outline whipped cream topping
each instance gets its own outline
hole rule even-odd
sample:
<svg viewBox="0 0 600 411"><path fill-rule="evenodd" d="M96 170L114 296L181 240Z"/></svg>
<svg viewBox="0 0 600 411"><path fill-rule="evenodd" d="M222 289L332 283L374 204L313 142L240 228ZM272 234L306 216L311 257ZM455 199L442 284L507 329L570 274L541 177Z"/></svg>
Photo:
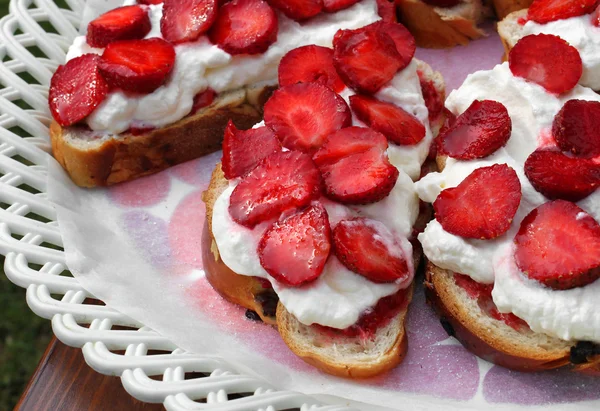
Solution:
<svg viewBox="0 0 600 411"><path fill-rule="evenodd" d="M566 290L553 290L546 287L542 287L535 281L528 278L520 272L513 258L514 250L513 245L508 245L498 251L494 264L497 268L497 274L492 296L495 303L501 312L511 312L526 321L533 331L544 333L568 341L592 341L600 344L600 297L600 280L583 287Z"/></svg>
<svg viewBox="0 0 600 411"><path fill-rule="evenodd" d="M210 87L218 93L235 90L248 85L276 85L278 64L282 57L291 49L310 44L331 47L334 34L340 29L353 29L367 25L379 19L376 0L363 0L348 8L332 14L323 13L303 23L299 23L278 12L279 25L277 41L263 54L253 55L231 55L212 44L205 35L196 41L175 46L176 54L175 65L170 77L164 85L150 94L142 95L120 91L111 91L103 103L86 119L89 127L93 130L110 134L118 134L132 127L162 127L177 121L189 114L192 108L194 96ZM78 37L70 48L67 57L67 61L86 53L102 54L103 49L92 49L86 42L84 37ZM160 28L160 20L162 16L162 3L149 8L152 24L152 30L146 37L161 37ZM126 0L125 5L135 4L135 0Z"/></svg>
<svg viewBox="0 0 600 411"><path fill-rule="evenodd" d="M547 34L552 34L560 37L567 41L579 51L583 64L583 73L580 84L595 90L600 90L600 28L593 25L592 18L590 14L558 20L542 24L537 23L533 21L529 21L524 24L522 32L523 36L542 33Z"/></svg>
<svg viewBox="0 0 600 411"><path fill-rule="evenodd" d="M512 120L512 134L507 144L492 155L482 159L463 161L447 158L444 170L438 173L431 173L415 184L418 195L425 201L433 203L443 189L455 187L476 169L494 164L506 164L514 169L518 176L522 187L521 203L509 231L496 239L488 240L467 239L446 232L438 221L433 220L419 236L425 254L431 262L442 268L468 275L477 282L489 284L494 283L494 300L501 312L512 312L523 319L533 328L561 338L577 338L579 325L571 319L578 316L583 324L588 320L588 327L593 324L595 312L588 309L589 305L593 304L594 292L586 290L579 293L560 293L549 289L534 281L519 281L520 297L505 297L513 292L516 276L508 278L507 263L498 256L511 244L523 218L533 209L548 201L545 197L534 189L525 175L523 169L525 160L538 147L554 144L550 134L553 120L566 101L576 99L600 101L600 96L588 88L577 86L570 92L560 96L548 93L543 87L512 75L506 62L489 71L482 71L469 75L461 87L451 93L446 102L446 107L457 116L465 111L474 100L490 99L504 103ZM600 222L600 191L596 191L577 204ZM569 316L556 316L553 321L545 320L543 327L536 323L531 313L559 311L562 303L569 304ZM566 296L578 295L578 302L567 297L554 297L559 294ZM599 327L592 326L593 331L598 342ZM589 285L580 289L594 288L599 285ZM505 296L501 301L496 301L496 297ZM530 315L520 316L527 311Z"/></svg>
<svg viewBox="0 0 600 411"><path fill-rule="evenodd" d="M375 306L380 299L407 287L412 280L412 274L407 281L381 284L373 282L345 268L332 253L329 258L322 275L315 281L304 287L287 287L269 276L260 264L257 247L263 233L274 221L265 222L251 229L241 226L231 219L228 210L231 194L239 180L230 180L230 185L217 199L214 206L212 221L213 233L222 261L235 272L242 275L256 276L269 279L285 308L305 325L318 324L340 329L346 328L356 323L362 313ZM348 206L334 202L323 197L319 200L327 210L332 229L340 220L356 217L366 217L384 224L400 241L399 245L409 265L410 272L414 274L412 246L408 240L412 233L412 228L419 214L419 203L412 178L418 178L421 165L427 155L432 136L428 120L428 112L422 96L417 70L417 63L414 59L407 67L398 73L390 83L375 95L378 99L394 103L415 116L426 126L426 137L418 145L401 147L390 143L387 151L390 161L400 172L396 184L388 196L379 202L366 205ZM354 94L352 90L346 88L341 94L346 101ZM353 126L366 126L357 119L353 116Z"/></svg>

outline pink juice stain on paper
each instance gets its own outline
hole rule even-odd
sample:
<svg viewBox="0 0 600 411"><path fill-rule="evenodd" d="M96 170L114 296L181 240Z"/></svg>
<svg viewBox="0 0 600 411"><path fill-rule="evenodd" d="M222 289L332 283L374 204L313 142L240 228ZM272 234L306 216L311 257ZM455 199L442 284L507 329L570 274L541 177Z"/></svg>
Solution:
<svg viewBox="0 0 600 411"><path fill-rule="evenodd" d="M168 229L168 237L173 256L179 264L183 264L182 271L189 271L185 268L198 269L203 269L201 247L202 231L205 219L205 205L202 199L202 190L190 194L180 202L171 218Z"/></svg>
<svg viewBox="0 0 600 411"><path fill-rule="evenodd" d="M109 189L109 195L112 201L124 207L148 207L157 204L167 198L170 190L170 176L165 172L161 172L156 174L131 181L126 183L115 185Z"/></svg>
<svg viewBox="0 0 600 411"><path fill-rule="evenodd" d="M199 159L190 161L176 166L170 169L169 172L175 177L189 184L206 189L208 186L212 172L217 164L220 160L222 155L221 151L219 151L205 156Z"/></svg>

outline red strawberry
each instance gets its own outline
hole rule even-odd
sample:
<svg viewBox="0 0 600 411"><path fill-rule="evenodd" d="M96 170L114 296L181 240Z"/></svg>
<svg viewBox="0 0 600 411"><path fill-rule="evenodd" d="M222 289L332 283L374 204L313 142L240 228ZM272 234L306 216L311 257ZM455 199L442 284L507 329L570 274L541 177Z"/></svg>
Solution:
<svg viewBox="0 0 600 411"><path fill-rule="evenodd" d="M592 24L597 27L600 27L600 4L592 14Z"/></svg>
<svg viewBox="0 0 600 411"><path fill-rule="evenodd" d="M276 13L270 5L264 0L234 0L227 3L220 8L217 19L209 33L211 41L230 54L259 54L264 52L277 40L278 28L278 21Z"/></svg>
<svg viewBox="0 0 600 411"><path fill-rule="evenodd" d="M151 29L151 23L150 18L146 9L136 5L120 7L107 12L89 23L86 39L90 46L99 48L103 48L113 41L122 40L143 39Z"/></svg>
<svg viewBox="0 0 600 411"><path fill-rule="evenodd" d="M557 20L566 19L573 17L579 16L593 12L598 3L598 0L534 0L529 8L527 17L528 19L542 24Z"/></svg>
<svg viewBox="0 0 600 411"><path fill-rule="evenodd" d="M350 104L353 111L359 119L370 127L382 133L392 142L399 145L414 145L420 142L426 136L426 130L424 125L415 117L401 108L391 103L380 101L375 98L361 95L354 95L350 97Z"/></svg>
<svg viewBox="0 0 600 411"><path fill-rule="evenodd" d="M164 0L163 9L163 13L160 24L162 36L168 41L172 43L179 43L197 40L200 36L208 31L213 24L217 17L218 9L217 0Z"/></svg>
<svg viewBox="0 0 600 411"><path fill-rule="evenodd" d="M230 119L224 134L223 148L222 167L225 177L229 179L242 176L254 168L262 159L275 152L281 151L281 146L275 134L268 128L263 126L255 129L243 130L238 130Z"/></svg>
<svg viewBox="0 0 600 411"><path fill-rule="evenodd" d="M297 151L290 151L286 152L276 152L261 160L257 166L245 176L232 192L230 199L229 212L234 221L242 225L252 228L258 223L278 217L284 212L291 209L304 207L320 196L321 182L319 172L314 163L309 156Z"/></svg>
<svg viewBox="0 0 600 411"><path fill-rule="evenodd" d="M353 5L359 1L360 0L323 0L323 8L325 12L332 13L349 7Z"/></svg>
<svg viewBox="0 0 600 411"><path fill-rule="evenodd" d="M398 170L389 163L386 153L387 143L383 135L371 129L355 127L349 127L336 132L330 135L319 151L316 152L313 158L322 174L325 187L325 194L330 198L341 203L350 204L364 204L376 202L386 197L394 186L399 174Z"/></svg>
<svg viewBox="0 0 600 411"><path fill-rule="evenodd" d="M360 92L370 94L376 92L392 79L397 72L405 66L403 58L397 50L394 40L378 25L371 25L355 30L341 30L337 32L333 40L334 52L334 65L339 75L348 86Z"/></svg>
<svg viewBox="0 0 600 411"><path fill-rule="evenodd" d="M193 105L190 114L195 114L199 110L212 104L217 94L213 89L208 88L204 91L199 93L194 96Z"/></svg>
<svg viewBox="0 0 600 411"><path fill-rule="evenodd" d="M405 255L398 241L383 223L374 220L362 218L340 221L333 231L333 238L335 254L343 265L349 269L377 283L396 281L400 279L405 280L409 279L412 274L409 269Z"/></svg>
<svg viewBox="0 0 600 411"><path fill-rule="evenodd" d="M295 20L300 21L313 17L320 13L323 9L323 0L269 0L269 3L274 7L278 9L288 17Z"/></svg>
<svg viewBox="0 0 600 411"><path fill-rule="evenodd" d="M521 187L520 182L515 171L505 164L495 164L495 165L476 169L456 187L443 190L434 203L435 216L437 220L447 232L466 238L485 239L493 239L505 233L509 228L521 201Z"/></svg>
<svg viewBox="0 0 600 411"><path fill-rule="evenodd" d="M457 5L462 1L460 0L422 0L426 3L433 6L439 7L443 7L447 8L449 7L453 7Z"/></svg>
<svg viewBox="0 0 600 411"><path fill-rule="evenodd" d="M444 109L444 103L443 98L438 91L435 86L433 81L426 78L420 70L418 73L419 76L421 89L425 104L428 110L428 117L431 122L439 118L442 113Z"/></svg>
<svg viewBox="0 0 600 411"><path fill-rule="evenodd" d="M521 223L520 229L515 238L516 247L515 254L515 261L520 270L530 278L538 281L553 289L562 290L585 286L600 278L600 225L588 214L575 204L562 200L556 200L544 204L530 212Z"/></svg>
<svg viewBox="0 0 600 411"><path fill-rule="evenodd" d="M108 92L108 85L99 72L98 67L100 56L93 54L86 54L68 61L65 65L60 65L52 77L49 92L49 106L54 119L63 127L72 125L82 120L94 111L96 107L102 103Z"/></svg>
<svg viewBox="0 0 600 411"><path fill-rule="evenodd" d="M327 213L324 207L319 204L308 207L303 211L290 216L281 221L275 222L263 235L258 246L258 253L262 267L274 278L278 281L289 286L298 286L315 280L321 275L329 255L331 247L331 232Z"/></svg>
<svg viewBox="0 0 600 411"><path fill-rule="evenodd" d="M413 58L416 50L416 43L413 36L404 25L400 23L386 22L382 20L371 24L372 27L385 32L391 37L395 44L397 50L401 56L403 63L400 70L407 66Z"/></svg>
<svg viewBox="0 0 600 411"><path fill-rule="evenodd" d="M540 85L550 92L560 94L567 92L575 87L581 77L583 68L581 58L578 51L563 39L554 35L540 34L538 35L530 35L523 38L513 47L509 54L509 67L514 76L521 77Z"/></svg>
<svg viewBox="0 0 600 411"><path fill-rule="evenodd" d="M524 169L526 175L535 189L550 199L562 199L572 201L579 201L594 192L600 184L600 165L586 159L579 159L567 156L559 151L538 149L531 154L525 162Z"/></svg>
<svg viewBox="0 0 600 411"><path fill-rule="evenodd" d="M600 129L600 102L580 100L568 100L555 117L553 123L552 132L553 136L561 150L570 152L578 156L589 158L595 157L600 155L600 139L598 134Z"/></svg>
<svg viewBox="0 0 600 411"><path fill-rule="evenodd" d="M393 0L376 0L377 5L378 9L378 13L382 20L388 22L397 22L396 8Z"/></svg>
<svg viewBox="0 0 600 411"><path fill-rule="evenodd" d="M442 113L444 117L444 122L439 131L438 134L431 143L430 148L428 155L428 160L435 161L440 150L441 141L440 136L442 135L453 125L457 118L455 115L444 106L442 109Z"/></svg>
<svg viewBox="0 0 600 411"><path fill-rule="evenodd" d="M155 5L163 3L164 0L137 0L138 5L139 4L150 5Z"/></svg>
<svg viewBox="0 0 600 411"><path fill-rule="evenodd" d="M275 91L264 107L264 123L273 130L281 141L284 147L291 149L300 150L311 154L320 147L328 135L340 129L351 125L351 112L345 101L328 87L314 83L297 83L280 88Z"/></svg>
<svg viewBox="0 0 600 411"><path fill-rule="evenodd" d="M282 59L279 66L279 83L280 87L302 82L313 82L325 85L331 88L336 92L341 92L345 87L345 85L338 75L333 65L333 50L329 48L313 45L306 46L294 49L287 53Z"/></svg>
<svg viewBox="0 0 600 411"><path fill-rule="evenodd" d="M512 121L505 107L502 103L490 100L476 100L468 107L466 111L457 117L453 124L444 129L439 136L439 148L441 153L457 159L466 160L487 157L495 152L506 144L511 135L512 129Z"/></svg>
<svg viewBox="0 0 600 411"><path fill-rule="evenodd" d="M175 50L171 44L159 38L151 38L142 40L132 40L113 42L106 47L99 64L99 70L111 87L119 88L130 91L141 93L150 93L162 85L172 71L175 61Z"/></svg>

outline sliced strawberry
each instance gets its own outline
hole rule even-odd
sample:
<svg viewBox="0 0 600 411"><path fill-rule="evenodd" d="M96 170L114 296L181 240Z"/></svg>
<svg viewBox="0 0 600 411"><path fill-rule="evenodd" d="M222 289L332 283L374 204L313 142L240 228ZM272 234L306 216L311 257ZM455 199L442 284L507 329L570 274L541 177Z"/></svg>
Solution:
<svg viewBox="0 0 600 411"><path fill-rule="evenodd" d="M387 143L383 135L371 129L355 127L349 127L331 134L321 148L313 157L322 174L325 187L325 194L330 198L336 201L347 204L364 204L376 202L386 197L394 186L399 174L398 170L389 163L386 153Z"/></svg>
<svg viewBox="0 0 600 411"><path fill-rule="evenodd" d="M440 147L441 143L440 136L442 135L453 125L457 118L455 115L444 106L442 110L442 113L444 117L444 122L438 134L431 143L430 148L428 155L428 160L435 161L437 157L439 151L441 151Z"/></svg>
<svg viewBox="0 0 600 411"><path fill-rule="evenodd" d="M350 97L350 104L353 111L360 120L375 130L383 134L392 142L399 145L414 145L420 142L426 136L426 130L424 125L415 117L401 108L391 103L380 101L375 98L361 95L354 95Z"/></svg>
<svg viewBox="0 0 600 411"><path fill-rule="evenodd" d="M327 87L316 83L297 83L280 88L275 91L264 107L264 123L273 130L281 141L284 147L291 149L300 150L311 154L320 147L328 135L340 129L351 125L351 112L345 101L337 94Z"/></svg>
<svg viewBox="0 0 600 411"><path fill-rule="evenodd" d="M217 19L209 33L211 41L230 54L259 54L264 52L277 40L278 28L278 21L276 13L266 1L260 0L234 0L227 3L220 8Z"/></svg>
<svg viewBox="0 0 600 411"><path fill-rule="evenodd" d="M382 20L388 22L397 22L396 8L393 0L376 0L377 5L378 9L378 13Z"/></svg>
<svg viewBox="0 0 600 411"><path fill-rule="evenodd" d="M395 44L397 50L401 56L403 62L401 69L407 66L413 58L416 51L416 43L413 36L404 25L400 23L386 22L382 20L374 23L371 26L387 33L391 37Z"/></svg>
<svg viewBox="0 0 600 411"><path fill-rule="evenodd" d="M141 93L150 93L162 85L172 71L175 61L175 50L171 44L159 38L151 38L142 40L132 40L113 42L106 47L99 64L99 70L111 87Z"/></svg>
<svg viewBox="0 0 600 411"><path fill-rule="evenodd" d="M139 4L150 5L155 5L163 3L164 0L137 0L138 5Z"/></svg>
<svg viewBox="0 0 600 411"><path fill-rule="evenodd" d="M269 0L270 4L282 12L288 17L294 20L301 21L315 16L323 10L323 0Z"/></svg>
<svg viewBox="0 0 600 411"><path fill-rule="evenodd" d="M337 32L333 40L334 52L334 65L339 75L348 86L360 92L371 94L376 92L390 81L398 71L405 66L404 59L397 50L394 40L380 25L374 24L354 30L341 30Z"/></svg>
<svg viewBox="0 0 600 411"><path fill-rule="evenodd" d="M420 83L421 89L425 104L428 110L428 117L430 122L434 121L439 118L442 113L444 109L444 105L443 96L441 96L434 84L432 80L427 79L421 71L418 72Z"/></svg>
<svg viewBox="0 0 600 411"><path fill-rule="evenodd" d="M515 171L505 164L495 164L495 165L476 169L456 187L443 190L437 198L433 205L436 219L447 232L466 238L485 239L493 239L505 233L509 228L521 201L521 185Z"/></svg>
<svg viewBox="0 0 600 411"><path fill-rule="evenodd" d="M86 38L87 43L92 47L103 48L113 41L124 40L142 39L148 34L151 29L151 23L150 18L146 9L140 6L133 5L116 8L100 16L89 23Z"/></svg>
<svg viewBox="0 0 600 411"><path fill-rule="evenodd" d="M323 0L323 9L325 12L332 13L349 7L357 3L360 0Z"/></svg>
<svg viewBox="0 0 600 411"><path fill-rule="evenodd" d="M552 132L553 136L561 150L570 152L578 156L589 158L595 157L600 155L600 140L599 136L600 124L600 102L580 100L568 100L553 120Z"/></svg>
<svg viewBox="0 0 600 411"><path fill-rule="evenodd" d="M104 101L108 92L108 85L99 72L98 67L100 56L93 54L86 54L69 61L64 65L58 67L51 80L48 99L50 110L57 123L64 127L74 124L82 120L94 111L97 106Z"/></svg>
<svg viewBox="0 0 600 411"><path fill-rule="evenodd" d="M275 152L281 151L281 145L273 132L268 128L263 126L258 128L246 130L238 130L230 119L225 131L224 136L223 146L222 169L226 178L230 179L242 176L254 168L262 159Z"/></svg>
<svg viewBox="0 0 600 411"><path fill-rule="evenodd" d="M263 235L258 246L258 253L262 267L274 278L278 281L289 286L299 286L315 280L321 275L329 255L331 247L331 231L326 210L322 205L318 204L309 207L303 211L290 216L281 221L274 223Z"/></svg>
<svg viewBox="0 0 600 411"><path fill-rule="evenodd" d="M217 18L218 8L217 0L164 0L163 8L163 12L160 24L161 32L164 39L172 43L179 43L197 40L200 36L208 31Z"/></svg>
<svg viewBox="0 0 600 411"><path fill-rule="evenodd" d="M462 1L460 0L422 0L426 3L433 6L446 8L453 7L457 5Z"/></svg>
<svg viewBox="0 0 600 411"><path fill-rule="evenodd" d="M553 289L562 290L584 286L600 278L600 225L587 213L575 204L562 200L556 200L544 204L530 212L521 223L521 227L515 238L516 247L515 254L515 261L520 270L530 278L538 281Z"/></svg>
<svg viewBox="0 0 600 411"><path fill-rule="evenodd" d="M579 201L594 192L600 184L600 164L596 164L590 160L570 157L559 151L539 149L531 154L525 162L524 169L526 175L535 189L550 199L562 199L572 201Z"/></svg>
<svg viewBox="0 0 600 411"><path fill-rule="evenodd" d="M443 130L439 136L439 148L442 153L454 158L464 160L487 157L495 152L506 144L511 135L512 129L512 121L505 107L502 103L490 100L476 100L468 107L466 111L456 118L453 124Z"/></svg>
<svg viewBox="0 0 600 411"><path fill-rule="evenodd" d="M282 59L279 66L279 83L280 87L302 82L312 82L322 84L327 86L339 93L345 88L345 85L337 73L333 65L333 50L329 48L313 45L310 45L294 49L287 53Z"/></svg>
<svg viewBox="0 0 600 411"><path fill-rule="evenodd" d="M335 254L343 265L349 269L377 283L390 282L398 280L408 280L412 274L409 269L406 258L399 242L383 223L374 220L362 218L343 220L333 229L333 238Z"/></svg>
<svg viewBox="0 0 600 411"><path fill-rule="evenodd" d="M199 93L194 96L193 105L190 114L194 114L199 110L212 104L217 94L213 89L207 88L204 92Z"/></svg>
<svg viewBox="0 0 600 411"><path fill-rule="evenodd" d="M600 4L592 14L592 24L597 27L600 27Z"/></svg>
<svg viewBox="0 0 600 411"><path fill-rule="evenodd" d="M532 4L529 7L527 17L530 20L543 24L553 21L579 16L593 12L598 3L598 0L534 0Z"/></svg>
<svg viewBox="0 0 600 411"><path fill-rule="evenodd" d="M309 156L297 151L289 151L287 152L276 152L261 160L257 166L245 176L243 180L235 187L230 198L229 212L234 221L242 225L252 228L258 223L278 217L284 212L291 209L304 207L320 195L321 183L319 172L314 163Z"/></svg>
<svg viewBox="0 0 600 411"><path fill-rule="evenodd" d="M523 38L512 48L509 54L509 66L512 74L540 85L550 92L560 94L570 91L576 86L582 76L583 66L578 50L559 37L552 35L541 34L537 35L530 35Z"/></svg>
<svg viewBox="0 0 600 411"><path fill-rule="evenodd" d="M357 127L348 127L331 134L319 150L314 154L313 159L318 167L335 163L341 159L348 156L366 151L372 148L377 148L383 152L387 149L388 145L387 141L384 135L369 128Z"/></svg>

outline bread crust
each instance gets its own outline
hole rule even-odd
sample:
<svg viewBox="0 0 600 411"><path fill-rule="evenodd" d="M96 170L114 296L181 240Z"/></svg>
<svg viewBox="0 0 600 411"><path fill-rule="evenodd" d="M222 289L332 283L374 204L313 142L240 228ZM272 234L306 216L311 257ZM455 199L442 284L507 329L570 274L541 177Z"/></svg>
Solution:
<svg viewBox="0 0 600 411"><path fill-rule="evenodd" d="M229 301L256 312L265 323L276 326L275 313L266 312L261 302L261 295L268 298L264 293L268 293L273 290L265 289L255 277L240 275L232 271L220 258L218 248L214 239L212 228L212 219L214 203L219 196L228 186L228 182L225 177L220 162L213 171L208 189L203 194L203 200L206 206L206 218L201 243L203 267L208 281L215 290L223 297Z"/></svg>
<svg viewBox="0 0 600 411"><path fill-rule="evenodd" d="M447 48L459 45L465 45L471 40L479 38L485 35L484 31L477 28L478 18L484 13L481 4L473 2L472 16L478 17L472 18L450 13L444 14L440 13L437 9L419 0L396 0L396 4L399 12L399 21L409 29L415 38L417 45L421 47L432 48Z"/></svg>
<svg viewBox="0 0 600 411"><path fill-rule="evenodd" d="M294 327L298 326L298 320L279 303L277 309L277 317L278 329L282 338L291 351L309 364L328 373L339 377L359 379L372 377L392 369L402 362L406 355L408 344L407 334L405 328L406 317L413 293L414 283L406 291L406 307L401 309L399 313L392 319L393 325L400 330L396 335L394 341L386 352L368 361L352 361L346 362L334 361L329 357L318 354L307 345L300 342L291 331Z"/></svg>
<svg viewBox="0 0 600 411"><path fill-rule="evenodd" d="M116 137L110 136L106 138L94 140L89 130L75 126L64 128L55 122L51 123L50 132L53 155L77 185L84 187L107 186L152 174L174 165L200 157L220 149L225 127L230 118L240 129L248 129L261 120L263 106L274 87L261 87L259 88L222 93L211 105L168 126L156 129L137 135L126 133ZM90 143L85 143L86 138Z"/></svg>

